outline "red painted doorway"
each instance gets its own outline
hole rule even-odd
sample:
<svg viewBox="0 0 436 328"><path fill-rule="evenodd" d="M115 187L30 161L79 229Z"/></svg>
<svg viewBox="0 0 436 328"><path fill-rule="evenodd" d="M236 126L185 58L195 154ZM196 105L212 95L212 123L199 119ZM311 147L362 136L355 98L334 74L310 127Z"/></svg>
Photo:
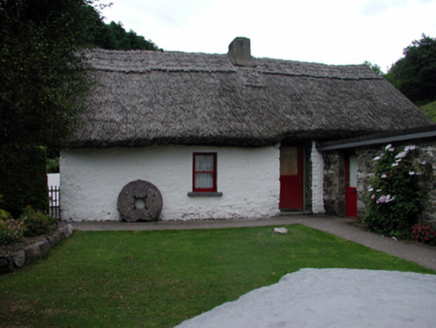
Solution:
<svg viewBox="0 0 436 328"><path fill-rule="evenodd" d="M346 164L345 162L346 170L345 175L346 207L346 216L356 218L357 216L357 188L356 190L357 182L357 157L354 155L350 155L346 157Z"/></svg>
<svg viewBox="0 0 436 328"><path fill-rule="evenodd" d="M301 146L282 146L280 149L280 197L279 208L282 210L304 210L303 193L303 150Z"/></svg>

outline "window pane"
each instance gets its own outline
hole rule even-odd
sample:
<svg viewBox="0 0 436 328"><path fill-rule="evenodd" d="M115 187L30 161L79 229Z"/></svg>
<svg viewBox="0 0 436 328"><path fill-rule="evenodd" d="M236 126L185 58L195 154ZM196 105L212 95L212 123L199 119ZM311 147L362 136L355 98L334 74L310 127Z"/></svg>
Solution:
<svg viewBox="0 0 436 328"><path fill-rule="evenodd" d="M281 147L280 150L280 175L298 175L298 147Z"/></svg>
<svg viewBox="0 0 436 328"><path fill-rule="evenodd" d="M357 185L357 157L355 156L350 156L349 159L349 186L352 187L356 187Z"/></svg>
<svg viewBox="0 0 436 328"><path fill-rule="evenodd" d="M195 158L195 171L200 172L208 171L210 172L214 170L214 157L209 155L196 155Z"/></svg>
<svg viewBox="0 0 436 328"><path fill-rule="evenodd" d="M195 176L195 188L198 189L209 188L213 188L213 174L211 173L196 173Z"/></svg>

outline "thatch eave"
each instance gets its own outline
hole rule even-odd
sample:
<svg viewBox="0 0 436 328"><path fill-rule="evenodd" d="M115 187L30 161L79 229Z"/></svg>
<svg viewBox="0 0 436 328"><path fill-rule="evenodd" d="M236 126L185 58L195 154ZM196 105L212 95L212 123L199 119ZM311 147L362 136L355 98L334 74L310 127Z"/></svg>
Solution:
<svg viewBox="0 0 436 328"><path fill-rule="evenodd" d="M114 148L118 147L121 148L129 148L153 146L172 145L197 146L226 147L245 147L250 148L270 146L275 145L281 141L278 139L256 139L234 138L184 138L156 138L152 140L142 139L131 139L119 141L88 140L80 141L73 141L68 144L67 148L72 149L91 148L95 149Z"/></svg>
<svg viewBox="0 0 436 328"><path fill-rule="evenodd" d="M99 139L89 140L79 140L73 141L68 144L68 148L72 149L85 148L94 148L98 149L119 147L128 148L169 145L201 146L224 147L245 147L250 148L272 146L282 143L297 143L315 140L322 142L338 140L349 138L358 138L369 133L369 130L358 130L354 131L346 130L327 131L322 129L309 131L304 130L254 138L250 137L206 136L184 136L162 137L150 139L143 139L139 138L120 140L103 140ZM370 133L386 133L386 131L375 130Z"/></svg>
<svg viewBox="0 0 436 328"><path fill-rule="evenodd" d="M134 147L172 144L191 145L256 147L273 145L284 140L289 141L319 140L324 141L355 137L366 134L407 129L433 124L430 119L388 82L364 65L335 66L262 58L255 58L253 67L234 66L226 55L215 55L184 53L162 53L134 51L97 51L90 56L97 80L92 93L89 108L79 119L81 124L71 140L69 148L83 148Z"/></svg>

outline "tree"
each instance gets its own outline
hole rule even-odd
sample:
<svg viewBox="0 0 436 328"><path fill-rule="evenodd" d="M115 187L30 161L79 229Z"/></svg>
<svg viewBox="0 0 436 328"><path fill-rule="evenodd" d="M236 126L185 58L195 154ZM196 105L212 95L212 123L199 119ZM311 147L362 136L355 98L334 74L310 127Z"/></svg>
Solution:
<svg viewBox="0 0 436 328"><path fill-rule="evenodd" d="M371 69L378 75L382 76L383 74L379 65L370 63L369 61L365 61L363 64L367 66L367 67Z"/></svg>
<svg viewBox="0 0 436 328"><path fill-rule="evenodd" d="M155 45L132 31L126 32L120 24L112 23L108 25L103 23L99 13L91 4L91 0L0 0L0 82L0 143L45 146L56 149L60 147L74 129L77 115L85 108L85 96L91 83L89 71L83 52L87 46L100 46L110 49L158 49Z"/></svg>
<svg viewBox="0 0 436 328"><path fill-rule="evenodd" d="M78 115L86 108L86 96L92 83L90 69L85 56L85 49L98 43L99 38L108 44L109 50L112 45L121 44L123 48L148 49L152 44L132 31L126 33L120 24L107 25L103 23L99 12L94 6L93 0L0 0L0 176L0 193L3 198L3 206L16 214L21 210L23 204L31 204L42 210L46 208L47 199L45 170L40 170L25 181L19 179L24 175L16 172L35 172L30 170L31 166L36 166L36 158L45 157L44 146L52 153L61 148L75 129ZM40 190L37 200L33 200L35 192L25 194L18 191L23 190ZM32 181L34 186L25 185L28 181Z"/></svg>
<svg viewBox="0 0 436 328"><path fill-rule="evenodd" d="M56 147L66 140L74 128L75 118L85 106L84 98L90 84L87 65L81 50L92 41L88 37L95 25L87 13L88 3L84 0L2 0L0 6L0 60L2 67L0 71L0 132L1 144L48 146Z"/></svg>
<svg viewBox="0 0 436 328"><path fill-rule="evenodd" d="M387 79L414 103L420 105L436 100L436 40L423 34L422 39L413 41L411 45L404 49L404 57L396 62L391 68L386 76Z"/></svg>
<svg viewBox="0 0 436 328"><path fill-rule="evenodd" d="M46 210L48 205L48 197L45 170L45 152L40 146L47 146L54 149L61 146L74 130L77 116L85 107L85 98L91 82L88 67L82 50L93 41L90 37L95 29L95 24L88 14L88 7L90 3L86 0L0 0L0 7L0 152L0 192L3 196L3 207L17 216L25 205L31 205L40 210ZM34 167L43 168L35 171Z"/></svg>
<svg viewBox="0 0 436 328"><path fill-rule="evenodd" d="M149 40L147 41L143 36L139 36L133 31L126 32L121 23L116 23L112 21L110 24L106 24L100 19L102 18L97 18L97 28L95 32L94 37L93 44L97 47L105 49L116 50L128 50L132 49L143 50L160 50L153 42Z"/></svg>

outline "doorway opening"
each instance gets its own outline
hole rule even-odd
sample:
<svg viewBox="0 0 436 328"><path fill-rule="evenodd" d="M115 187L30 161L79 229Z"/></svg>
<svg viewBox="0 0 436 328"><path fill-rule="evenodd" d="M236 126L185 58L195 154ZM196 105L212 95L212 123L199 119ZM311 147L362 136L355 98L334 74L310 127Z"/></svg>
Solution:
<svg viewBox="0 0 436 328"><path fill-rule="evenodd" d="M282 211L304 211L304 202L303 195L304 185L303 152L303 148L300 146L281 146L280 151L280 196L279 209Z"/></svg>
<svg viewBox="0 0 436 328"><path fill-rule="evenodd" d="M345 179L346 216L348 217L357 218L357 156L353 155L346 155L345 168L346 168L345 173L346 174Z"/></svg>

